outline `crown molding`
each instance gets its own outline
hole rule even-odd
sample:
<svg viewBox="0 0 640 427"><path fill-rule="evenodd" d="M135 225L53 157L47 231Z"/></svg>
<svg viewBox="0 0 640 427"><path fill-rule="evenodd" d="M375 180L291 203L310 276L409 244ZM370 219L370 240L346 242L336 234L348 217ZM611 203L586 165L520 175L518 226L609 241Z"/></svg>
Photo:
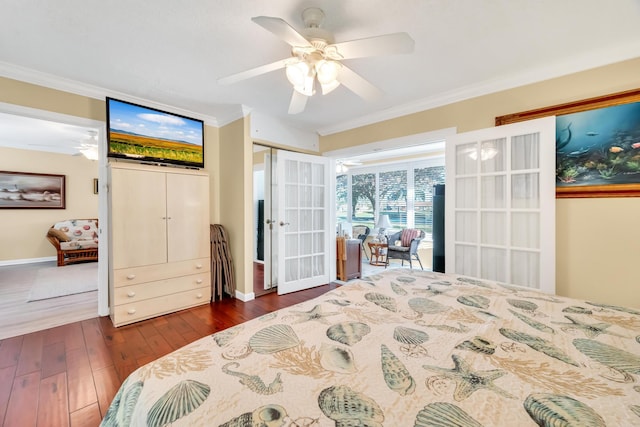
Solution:
<svg viewBox="0 0 640 427"><path fill-rule="evenodd" d="M498 77L454 90L440 93L433 96L387 109L355 119L320 128L316 131L322 136L333 134L427 110L485 95L547 80L632 59L637 58L640 51L640 41L635 41L626 45L592 51L587 54L570 58L560 63L545 65L514 75Z"/></svg>
<svg viewBox="0 0 640 427"><path fill-rule="evenodd" d="M104 101L106 97L111 97L138 104L202 120L208 125L219 127L217 118L199 113L152 101L96 86L68 79L31 69L0 61L0 76L70 93Z"/></svg>

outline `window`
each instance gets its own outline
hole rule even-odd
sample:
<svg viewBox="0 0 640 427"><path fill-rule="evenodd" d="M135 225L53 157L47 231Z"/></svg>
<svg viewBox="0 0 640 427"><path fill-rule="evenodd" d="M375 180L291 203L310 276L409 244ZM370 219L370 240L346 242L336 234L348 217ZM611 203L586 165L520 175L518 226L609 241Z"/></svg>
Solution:
<svg viewBox="0 0 640 427"><path fill-rule="evenodd" d="M336 177L336 223L345 222L349 222L348 218L349 218L348 176L346 175L340 175Z"/></svg>
<svg viewBox="0 0 640 427"><path fill-rule="evenodd" d="M376 173L366 173L364 174L356 174L352 175L351 197L352 213L351 222L355 225L366 225L372 228L375 221L376 191Z"/></svg>
<svg viewBox="0 0 640 427"><path fill-rule="evenodd" d="M397 163L374 168L368 167L354 168L336 177L336 218L337 222L350 220L351 224L366 225L373 231L379 214L388 214L395 231L404 228L415 228L425 231L428 241L432 231L433 216L432 211L434 184L444 184L445 176L444 157L421 162Z"/></svg>
<svg viewBox="0 0 640 427"><path fill-rule="evenodd" d="M433 205L434 185L439 184L444 184L445 180L445 171L444 166L418 168L414 169L414 210L415 220L414 227L422 230L431 235L433 223Z"/></svg>
<svg viewBox="0 0 640 427"><path fill-rule="evenodd" d="M389 215L390 220L394 228L406 228L407 224L407 196L408 192L407 181L407 169L379 173L380 191L380 197L379 214L385 214Z"/></svg>

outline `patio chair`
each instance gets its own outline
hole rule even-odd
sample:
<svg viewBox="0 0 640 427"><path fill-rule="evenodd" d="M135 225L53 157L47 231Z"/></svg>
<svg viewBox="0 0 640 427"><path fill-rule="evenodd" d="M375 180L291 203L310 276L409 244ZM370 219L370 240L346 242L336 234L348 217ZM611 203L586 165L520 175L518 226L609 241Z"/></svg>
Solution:
<svg viewBox="0 0 640 427"><path fill-rule="evenodd" d="M361 240L362 244L362 249L364 253L367 260L369 260L369 257L366 252L364 243L366 239L370 233L370 229L368 226L360 225L356 225L352 227L353 235L357 239Z"/></svg>
<svg viewBox="0 0 640 427"><path fill-rule="evenodd" d="M410 267L412 270L412 257L414 257L419 263L422 270L424 270L418 254L418 248L421 241L425 236L425 231L414 229L405 229L393 234L388 237L388 243L387 256L385 268L389 265L389 259L400 259L403 267L405 260L409 261Z"/></svg>

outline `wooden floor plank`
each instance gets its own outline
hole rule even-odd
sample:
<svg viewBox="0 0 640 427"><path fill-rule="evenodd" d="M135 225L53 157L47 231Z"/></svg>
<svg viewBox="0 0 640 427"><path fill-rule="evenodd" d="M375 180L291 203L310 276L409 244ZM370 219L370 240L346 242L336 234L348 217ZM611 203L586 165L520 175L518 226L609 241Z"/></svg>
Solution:
<svg viewBox="0 0 640 427"><path fill-rule="evenodd" d="M45 346L56 343L60 343L60 342L64 343L65 335L65 328L66 324L48 329L44 331L43 345Z"/></svg>
<svg viewBox="0 0 640 427"><path fill-rule="evenodd" d="M71 413L70 416L70 423L71 427L95 427L99 425L101 421L101 417L98 403L93 404L78 410Z"/></svg>
<svg viewBox="0 0 640 427"><path fill-rule="evenodd" d="M114 367L110 366L93 372L94 382L96 386L96 390L101 417L104 417L108 408L123 380L120 380Z"/></svg>
<svg viewBox="0 0 640 427"><path fill-rule="evenodd" d="M160 326L156 326L160 334L164 337L174 350L179 348L185 345L189 342L185 336L186 332L181 333L173 328L171 324L168 323Z"/></svg>
<svg viewBox="0 0 640 427"><path fill-rule="evenodd" d="M85 343L81 323L76 321L75 323L69 324L63 326L65 333L65 350L72 350L81 348L85 348Z"/></svg>
<svg viewBox="0 0 640 427"><path fill-rule="evenodd" d="M82 329L86 347L90 362L93 371L105 368L113 365L111 358L110 352L103 336L97 319L89 319L91 320L82 321Z"/></svg>
<svg viewBox="0 0 640 427"><path fill-rule="evenodd" d="M66 373L65 372L41 379L39 394L39 403L37 413L37 427L69 427L69 412Z"/></svg>
<svg viewBox="0 0 640 427"><path fill-rule="evenodd" d="M37 411L33 409L38 406L36 400L39 395L40 379L40 371L14 378L11 395L9 401L3 427L14 427L35 426L37 421Z"/></svg>
<svg viewBox="0 0 640 427"><path fill-rule="evenodd" d="M141 335L146 339L148 339L154 336L159 335L159 333L157 329L152 322L143 322L137 326L138 329Z"/></svg>
<svg viewBox="0 0 640 427"><path fill-rule="evenodd" d="M39 373L41 366L44 334L41 330L40 332L29 334L24 337L20 354L16 376L21 376L30 373L37 372Z"/></svg>
<svg viewBox="0 0 640 427"><path fill-rule="evenodd" d="M4 339L0 341L0 368L4 368L9 366L13 366L17 365L22 347L24 336L18 336L16 337Z"/></svg>
<svg viewBox="0 0 640 427"><path fill-rule="evenodd" d="M97 402L96 389L87 353L85 348L67 350L66 356L67 362L67 373L68 383L67 385L69 397L69 410L73 412Z"/></svg>
<svg viewBox="0 0 640 427"><path fill-rule="evenodd" d="M157 334L150 337L147 337L146 340L152 352L151 356L155 359L160 357L173 351L171 346L163 336ZM142 356L136 359L141 361Z"/></svg>
<svg viewBox="0 0 640 427"><path fill-rule="evenodd" d="M7 409L12 387L17 365L14 365L3 368L0 368L0 425L2 425Z"/></svg>
<svg viewBox="0 0 640 427"><path fill-rule="evenodd" d="M61 373L67 372L66 361L65 346L63 340L55 343L44 346L41 365L41 377L44 378Z"/></svg>

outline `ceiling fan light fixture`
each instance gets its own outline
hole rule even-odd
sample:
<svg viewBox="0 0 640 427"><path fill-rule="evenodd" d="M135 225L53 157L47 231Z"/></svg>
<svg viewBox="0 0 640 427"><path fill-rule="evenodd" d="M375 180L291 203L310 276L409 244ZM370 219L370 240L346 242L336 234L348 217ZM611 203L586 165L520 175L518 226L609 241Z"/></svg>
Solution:
<svg viewBox="0 0 640 427"><path fill-rule="evenodd" d="M300 86L304 85L306 79L310 71L311 71L309 66L305 61L301 61L286 66L286 76L290 83L294 86Z"/></svg>
<svg viewBox="0 0 640 427"><path fill-rule="evenodd" d="M322 94L325 95L336 89L341 84L336 80L332 82L324 84L322 83L321 82Z"/></svg>
<svg viewBox="0 0 640 427"><path fill-rule="evenodd" d="M99 155L98 154L98 147L96 146L88 146L88 147L80 149L80 153L85 157L90 160L98 160Z"/></svg>
<svg viewBox="0 0 640 427"><path fill-rule="evenodd" d="M345 174L347 171L348 173L348 167L342 163L340 162L338 162L336 166L336 173L339 174Z"/></svg>
<svg viewBox="0 0 640 427"><path fill-rule="evenodd" d="M314 80L316 76L315 68L305 61L300 61L286 66L286 77L293 86L295 90L304 95L311 96L315 93L314 86Z"/></svg>
<svg viewBox="0 0 640 427"><path fill-rule="evenodd" d="M329 84L335 82L337 78L340 69L340 65L338 62L330 60L323 60L318 61L315 65L318 81L322 84Z"/></svg>

